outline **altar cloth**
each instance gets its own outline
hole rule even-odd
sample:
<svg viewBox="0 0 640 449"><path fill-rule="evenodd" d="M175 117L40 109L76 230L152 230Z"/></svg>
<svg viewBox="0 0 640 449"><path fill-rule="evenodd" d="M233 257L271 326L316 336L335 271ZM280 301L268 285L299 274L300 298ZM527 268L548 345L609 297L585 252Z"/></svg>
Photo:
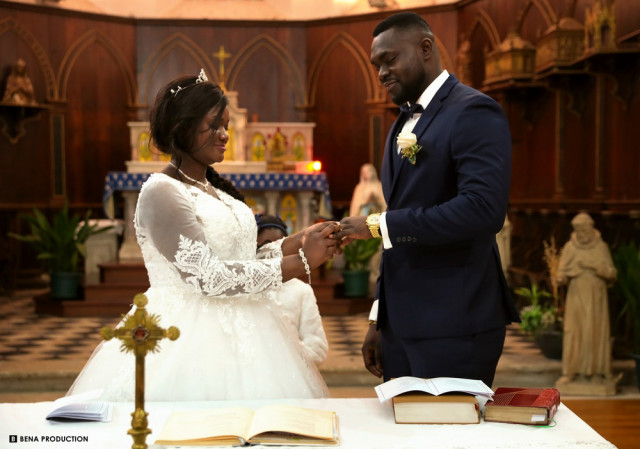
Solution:
<svg viewBox="0 0 640 449"><path fill-rule="evenodd" d="M153 431L146 439L150 448L165 447L152 445L171 413L178 410L202 410L214 408L238 406L257 408L268 404L279 403L291 404L304 407L331 410L337 412L340 428L340 449L422 449L426 448L459 449L564 449L572 448L589 449L615 449L614 445L607 441L562 403L554 419L555 427L544 427L488 422L466 425L435 425L395 424L390 403L381 404L377 399L363 398L329 398L325 399L295 399L243 401L148 403L144 407L149 414L149 428ZM107 449L132 447L133 439L126 433L131 427L131 414L134 409L133 403L114 403L113 420L107 423L86 422L82 423L52 423L44 419L53 406L52 402L34 403L0 404L0 447L14 449L39 448ZM16 443L9 443L13 437Z"/></svg>
<svg viewBox="0 0 640 449"><path fill-rule="evenodd" d="M230 181L240 190L255 190L292 191L305 190L318 192L323 194L325 205L331 211L328 179L325 173L302 173L268 172L266 173L221 173L222 176ZM106 175L103 196L103 206L105 213L109 218L113 218L112 196L117 191L139 191L151 173L117 172L110 172Z"/></svg>

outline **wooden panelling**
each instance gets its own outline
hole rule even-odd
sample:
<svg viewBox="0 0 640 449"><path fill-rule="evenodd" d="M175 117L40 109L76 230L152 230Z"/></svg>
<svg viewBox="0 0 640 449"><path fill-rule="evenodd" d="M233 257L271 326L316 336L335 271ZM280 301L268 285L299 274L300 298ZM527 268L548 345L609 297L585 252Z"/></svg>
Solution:
<svg viewBox="0 0 640 449"><path fill-rule="evenodd" d="M177 75L194 74L204 67L212 80L226 82L228 88L239 92L239 105L261 121L315 121L314 152L328 173L332 200L340 211L350 201L361 164L371 161L379 167L386 133L398 113L368 62L373 28L388 12L305 22L170 20L127 19L0 1L0 66L3 76L19 56L26 60L38 101L47 105L38 119L25 124L26 134L15 143L0 135L0 208L7 210L7 218L33 206L56 208L64 195L70 198L72 207L100 209L104 175L111 170L124 170L129 151L127 120L146 120L149 106L161 86ZM597 215L614 211L617 217L629 217L629 211L640 209L640 155L638 151L640 106L640 69L638 52L627 57L611 56L588 58L576 66L580 75L546 76L528 86L515 84L506 89L486 90L501 103L511 124L513 140L513 166L511 208L518 223L526 215L538 232L559 232L560 221L541 219L547 211L568 216L584 208ZM469 83L484 90L484 66L487 53L496 49L514 29L532 45L561 17L569 16L582 23L593 0L464 0L455 4L417 8L434 30L443 63L451 73L460 74L467 57ZM616 2L616 45L634 50L640 48L640 2ZM517 259L523 260L537 250L518 246ZM515 242L529 240L518 225L514 229ZM223 69L215 54L223 47L228 54ZM462 40L469 40L469 53L458 51ZM623 234L630 227L620 223ZM59 123L57 134L50 124Z"/></svg>

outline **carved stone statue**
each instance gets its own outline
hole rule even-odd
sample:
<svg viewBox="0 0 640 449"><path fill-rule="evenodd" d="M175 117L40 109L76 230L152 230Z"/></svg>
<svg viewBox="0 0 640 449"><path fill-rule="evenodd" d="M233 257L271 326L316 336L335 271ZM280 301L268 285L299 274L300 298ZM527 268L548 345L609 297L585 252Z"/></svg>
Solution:
<svg viewBox="0 0 640 449"><path fill-rule="evenodd" d="M502 268L506 276L508 276L508 269L511 265L511 233L512 225L507 215L505 219L502 229L496 234L496 239L500 256Z"/></svg>
<svg viewBox="0 0 640 449"><path fill-rule="evenodd" d="M377 172L373 164L367 163L361 166L359 182L356 186L354 190L350 207L350 216L356 216L382 212L386 210L386 203L383 196L382 185L378 178Z"/></svg>
<svg viewBox="0 0 640 449"><path fill-rule="evenodd" d="M617 273L608 246L601 238L600 233L594 226L594 220L586 213L578 213L571 223L574 230L570 239L562 249L558 269L558 283L567 285L563 340L562 376L555 385L569 394L615 394L615 383L611 371L611 343L607 291L607 284L616 281Z"/></svg>
<svg viewBox="0 0 640 449"><path fill-rule="evenodd" d="M13 66L10 74L7 79L6 86L2 101L8 103L19 105L36 105L34 90L31 81L26 73L26 62L22 59L18 59L14 66Z"/></svg>
<svg viewBox="0 0 640 449"><path fill-rule="evenodd" d="M349 216L367 215L386 211L386 202L383 195L382 185L378 177L376 169L374 165L370 163L366 163L361 166L359 181L354 190L350 207ZM382 252L382 244L379 250L371 259L368 266L370 273L369 281L370 285L370 291L374 289L376 281L379 275L379 269Z"/></svg>

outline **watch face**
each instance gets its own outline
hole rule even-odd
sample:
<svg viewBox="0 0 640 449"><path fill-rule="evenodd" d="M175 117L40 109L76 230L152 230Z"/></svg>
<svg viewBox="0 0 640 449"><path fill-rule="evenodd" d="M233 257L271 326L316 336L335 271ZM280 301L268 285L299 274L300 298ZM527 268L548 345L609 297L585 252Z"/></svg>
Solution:
<svg viewBox="0 0 640 449"><path fill-rule="evenodd" d="M372 215L367 218L367 224L372 225L377 225L379 222L379 215Z"/></svg>

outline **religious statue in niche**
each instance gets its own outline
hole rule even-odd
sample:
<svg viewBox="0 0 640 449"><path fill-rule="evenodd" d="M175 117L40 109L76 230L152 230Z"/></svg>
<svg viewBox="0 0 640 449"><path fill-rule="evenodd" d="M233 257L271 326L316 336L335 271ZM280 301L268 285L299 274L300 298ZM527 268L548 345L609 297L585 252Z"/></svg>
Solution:
<svg viewBox="0 0 640 449"><path fill-rule="evenodd" d="M378 177L374 164L366 163L361 166L360 171L359 183L355 187L352 197L349 215L353 216L368 215L372 213L378 213L386 210L386 203L383 196L382 185Z"/></svg>
<svg viewBox="0 0 640 449"><path fill-rule="evenodd" d="M281 199L280 216L285 223L286 224L288 233L291 234L297 232L297 223L298 219L297 206L297 202L295 198L292 194L288 193Z"/></svg>
<svg viewBox="0 0 640 449"><path fill-rule="evenodd" d="M138 139L138 152L140 161L151 161L152 159L150 144L150 133L147 131L143 131L140 135Z"/></svg>
<svg viewBox="0 0 640 449"><path fill-rule="evenodd" d="M597 394L599 389L604 394L614 394L617 380L613 378L611 370L611 344L607 289L607 284L615 282L617 274L608 246L602 239L599 231L595 229L593 220L587 213L578 213L571 222L573 229L570 239L562 249L558 266L558 284L567 284L563 339L562 376L555 385L568 393L585 394ZM576 387L581 385L582 389L570 389L572 384Z"/></svg>
<svg viewBox="0 0 640 449"><path fill-rule="evenodd" d="M300 133L296 133L293 138L293 146L292 144L293 149L294 161L304 161L306 154L306 144L304 136Z"/></svg>
<svg viewBox="0 0 640 449"><path fill-rule="evenodd" d="M262 133L255 133L252 138L251 151L251 156L253 161L265 161L265 139Z"/></svg>
<svg viewBox="0 0 640 449"><path fill-rule="evenodd" d="M283 161L285 157L285 153L287 146L287 142L286 138L282 133L278 127L275 132L272 136L268 136L270 139L267 145L269 150L269 159L275 161Z"/></svg>
<svg viewBox="0 0 640 449"><path fill-rule="evenodd" d="M6 86L2 101L6 103L29 106L30 105L36 105L35 95L32 83L26 72L26 62L21 58L14 64L6 81Z"/></svg>

